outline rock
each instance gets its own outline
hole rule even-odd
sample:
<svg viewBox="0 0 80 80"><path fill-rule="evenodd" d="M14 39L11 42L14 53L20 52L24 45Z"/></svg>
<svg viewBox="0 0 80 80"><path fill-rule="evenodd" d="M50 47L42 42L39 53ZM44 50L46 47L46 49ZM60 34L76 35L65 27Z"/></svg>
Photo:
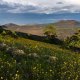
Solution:
<svg viewBox="0 0 80 80"><path fill-rule="evenodd" d="M0 43L0 50L5 50L7 46L5 43Z"/></svg>
<svg viewBox="0 0 80 80"><path fill-rule="evenodd" d="M31 53L27 55L30 57L38 58L40 56L36 53Z"/></svg>
<svg viewBox="0 0 80 80"><path fill-rule="evenodd" d="M0 47L5 47L7 45L4 43L0 43Z"/></svg>
<svg viewBox="0 0 80 80"><path fill-rule="evenodd" d="M58 60L58 58L54 56L49 56L49 61L54 61Z"/></svg>
<svg viewBox="0 0 80 80"><path fill-rule="evenodd" d="M22 50L17 49L17 51L16 49L13 53L17 55L25 55L25 52Z"/></svg>
<svg viewBox="0 0 80 80"><path fill-rule="evenodd" d="M18 49L14 47L8 47L6 50L6 52L12 55L25 55L25 52L22 50Z"/></svg>

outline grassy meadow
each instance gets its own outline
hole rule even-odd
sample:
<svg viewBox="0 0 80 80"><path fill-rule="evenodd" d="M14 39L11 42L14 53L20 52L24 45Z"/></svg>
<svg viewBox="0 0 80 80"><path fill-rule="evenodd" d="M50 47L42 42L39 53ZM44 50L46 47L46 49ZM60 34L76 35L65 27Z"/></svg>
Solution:
<svg viewBox="0 0 80 80"><path fill-rule="evenodd" d="M59 45L52 44L38 41L34 41L34 40L27 39L20 37L15 38L10 36L11 35L5 35L5 32L2 33L4 34L0 34L0 80L80 80L80 54L77 52L72 51L67 49L64 47L62 47Z"/></svg>

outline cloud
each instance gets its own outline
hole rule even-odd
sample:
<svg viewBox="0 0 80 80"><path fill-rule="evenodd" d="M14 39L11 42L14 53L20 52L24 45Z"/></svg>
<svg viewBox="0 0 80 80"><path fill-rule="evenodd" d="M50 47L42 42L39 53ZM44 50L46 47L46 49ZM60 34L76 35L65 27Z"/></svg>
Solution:
<svg viewBox="0 0 80 80"><path fill-rule="evenodd" d="M0 0L0 12L4 12L15 13L29 13L27 12L36 13L44 13L48 14L53 13L67 13L65 12L69 13L73 13L78 12L79 14L80 10L79 8L80 6L80 0Z"/></svg>

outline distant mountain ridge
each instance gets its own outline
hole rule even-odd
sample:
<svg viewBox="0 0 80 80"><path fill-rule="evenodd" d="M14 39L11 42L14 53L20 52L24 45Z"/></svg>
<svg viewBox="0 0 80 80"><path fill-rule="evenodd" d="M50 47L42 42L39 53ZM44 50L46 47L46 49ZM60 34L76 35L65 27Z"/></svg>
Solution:
<svg viewBox="0 0 80 80"><path fill-rule="evenodd" d="M12 23L7 23L9 24L5 24L1 26L10 27L14 27L19 26L19 25Z"/></svg>
<svg viewBox="0 0 80 80"><path fill-rule="evenodd" d="M80 27L80 22L75 20L60 20L60 21L53 23L49 23L59 27ZM38 27L42 27L47 25L49 24L39 24L27 25L20 25L12 23L7 23L9 24L5 24L1 26L8 27L20 27L18 26L27 27L35 27L33 26Z"/></svg>
<svg viewBox="0 0 80 80"><path fill-rule="evenodd" d="M62 20L60 21L59 21L55 23L52 23L56 26L61 27L80 27L80 22L75 20Z"/></svg>
<svg viewBox="0 0 80 80"><path fill-rule="evenodd" d="M57 36L58 34L59 38L61 38L62 39L68 37L66 36L70 36L73 35L76 31L76 30L80 28L80 22L75 20L62 20L60 21L59 21L55 23L50 23L50 24L55 26L56 28ZM43 30L45 26L50 25L48 24L42 24L28 25L19 25L12 23L8 23L10 24L7 24L0 26L0 28L5 28L3 29L14 31L26 33L35 35L44 36L44 31Z"/></svg>

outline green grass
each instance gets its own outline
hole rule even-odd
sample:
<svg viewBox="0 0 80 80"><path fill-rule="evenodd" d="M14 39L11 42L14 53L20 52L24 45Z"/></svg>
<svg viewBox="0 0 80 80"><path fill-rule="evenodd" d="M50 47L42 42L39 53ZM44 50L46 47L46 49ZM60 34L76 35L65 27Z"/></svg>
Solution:
<svg viewBox="0 0 80 80"><path fill-rule="evenodd" d="M7 46L3 48L0 52L0 80L79 80L80 78L80 54L72 52L72 51L64 49L59 46L52 44L36 41L22 38L16 38L16 39L9 36L1 36L0 34L0 40L1 44L3 41ZM16 49L23 50L25 54L24 55L16 54L14 51L14 55L11 55L11 53L7 53L6 50L9 47L14 47L14 49Z"/></svg>

